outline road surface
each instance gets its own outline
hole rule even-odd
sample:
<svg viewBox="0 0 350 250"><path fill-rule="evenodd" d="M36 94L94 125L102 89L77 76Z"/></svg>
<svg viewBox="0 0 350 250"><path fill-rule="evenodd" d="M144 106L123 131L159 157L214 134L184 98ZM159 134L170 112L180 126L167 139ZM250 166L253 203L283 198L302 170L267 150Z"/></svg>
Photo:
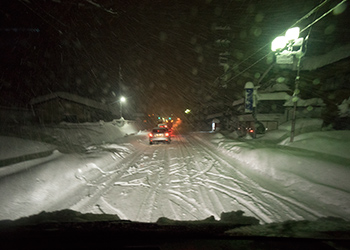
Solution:
<svg viewBox="0 0 350 250"><path fill-rule="evenodd" d="M350 173L348 166L349 161L342 156L319 153L310 150L281 146L263 141L247 141L227 140L223 143L224 137L219 133L187 133L174 135L170 144L162 144L149 145L146 131L123 138L115 143L106 143L87 147L85 152L70 153L54 151L52 155L21 162L0 168L0 190L7 190L0 193L0 219L14 219L39 213L43 211L53 211L65 209L71 209L85 213L116 214L122 219L143 222L156 222L161 216L176 220L200 220L213 216L220 220L221 213L242 210L246 216L252 216L262 223L279 222L290 220L312 220L326 216L338 217L349 220L350 210L348 203L350 195L348 177Z"/></svg>
<svg viewBox="0 0 350 250"><path fill-rule="evenodd" d="M281 183L280 187L269 183L266 179L247 170L240 163L217 150L213 145L203 140L195 134L175 135L171 144L148 145L148 141L144 138L133 144L131 153L124 155L122 160L105 172L101 170L101 174L98 178L90 179L82 174L77 177L86 183L86 196L73 205L72 209L85 212L116 214L121 218L135 221L154 222L161 217L165 217L178 220L200 220L213 215L219 219L222 212L242 210L246 215L254 217L265 223L295 219L313 219L320 216L316 209L310 208L308 204L300 203L298 199L291 196Z"/></svg>

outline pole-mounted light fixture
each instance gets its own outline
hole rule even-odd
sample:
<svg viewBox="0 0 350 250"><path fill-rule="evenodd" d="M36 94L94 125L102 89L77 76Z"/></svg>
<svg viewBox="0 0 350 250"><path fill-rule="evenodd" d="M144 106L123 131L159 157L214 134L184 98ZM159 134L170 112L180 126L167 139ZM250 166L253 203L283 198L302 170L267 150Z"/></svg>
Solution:
<svg viewBox="0 0 350 250"><path fill-rule="evenodd" d="M291 129L291 134L290 141L293 142L294 138L296 118L297 105L298 99L300 75L300 65L301 59L305 53L305 45L304 38L299 38L300 31L300 27L294 27L287 30L284 36L280 36L274 39L271 45L271 51L275 52L276 58L276 62L282 64L288 63L289 64L293 64L294 57L298 58L297 65L297 75L295 81L295 88L293 96L293 109Z"/></svg>
<svg viewBox="0 0 350 250"><path fill-rule="evenodd" d="M122 119L123 118L122 113L122 103L126 101L126 98L123 96L121 96L120 99L120 119Z"/></svg>
<svg viewBox="0 0 350 250"><path fill-rule="evenodd" d="M295 27L288 29L285 34L285 38L289 41L298 39L299 37L300 32L300 28L298 27Z"/></svg>
<svg viewBox="0 0 350 250"><path fill-rule="evenodd" d="M287 40L285 36L278 36L280 37L276 37L271 44L271 50L274 52L278 51L276 50L281 50L285 48L287 44L288 41Z"/></svg>
<svg viewBox="0 0 350 250"><path fill-rule="evenodd" d="M271 44L271 50L274 52L289 55L295 55L298 57L302 57L304 52L303 51L304 38L299 38L300 31L300 27L295 27L288 29L285 34L285 36L279 36L274 39Z"/></svg>

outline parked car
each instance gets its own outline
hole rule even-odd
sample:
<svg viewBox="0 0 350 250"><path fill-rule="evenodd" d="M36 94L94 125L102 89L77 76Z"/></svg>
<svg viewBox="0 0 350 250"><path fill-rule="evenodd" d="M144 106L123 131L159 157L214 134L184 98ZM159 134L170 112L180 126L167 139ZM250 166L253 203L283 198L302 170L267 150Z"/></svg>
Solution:
<svg viewBox="0 0 350 250"><path fill-rule="evenodd" d="M163 142L170 143L171 139L171 134L167 128L164 128L156 127L152 129L152 130L149 134L149 144L152 144L156 142Z"/></svg>

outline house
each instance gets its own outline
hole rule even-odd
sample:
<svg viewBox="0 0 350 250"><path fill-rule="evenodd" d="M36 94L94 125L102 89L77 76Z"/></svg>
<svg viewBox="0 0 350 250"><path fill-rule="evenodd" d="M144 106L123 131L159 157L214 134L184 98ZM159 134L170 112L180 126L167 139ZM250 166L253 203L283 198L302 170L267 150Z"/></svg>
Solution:
<svg viewBox="0 0 350 250"><path fill-rule="evenodd" d="M112 120L114 117L108 106L102 103L93 100L69 93L63 92L56 92L50 94L33 98L30 102L33 112L37 120L41 123L59 123L63 121L70 122L78 123L83 122L95 122L101 120Z"/></svg>
<svg viewBox="0 0 350 250"><path fill-rule="evenodd" d="M257 101L255 114L256 120L262 123L266 129L271 130L277 129L279 125L292 119L292 115L294 104L292 100L293 96L287 91L278 91L276 92L258 92L256 97ZM297 103L297 118L320 118L322 109L325 105L321 98L312 98L307 100L299 99ZM236 110L239 114L236 119L231 119L235 121L235 126L254 127L254 122L255 120L252 113L244 113L244 98L243 98L232 103L232 108Z"/></svg>

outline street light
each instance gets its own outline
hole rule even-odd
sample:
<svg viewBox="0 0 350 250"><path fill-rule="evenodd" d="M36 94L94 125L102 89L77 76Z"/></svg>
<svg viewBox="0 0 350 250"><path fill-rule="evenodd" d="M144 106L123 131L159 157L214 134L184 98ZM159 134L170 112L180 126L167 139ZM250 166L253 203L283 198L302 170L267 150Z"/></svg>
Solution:
<svg viewBox="0 0 350 250"><path fill-rule="evenodd" d="M288 29L285 34L286 39L289 41L295 40L299 38L300 30L300 28L298 27L295 27Z"/></svg>
<svg viewBox="0 0 350 250"><path fill-rule="evenodd" d="M126 98L123 96L122 95L119 101L120 101L120 119L123 119L122 112L122 103L126 101Z"/></svg>
<svg viewBox="0 0 350 250"><path fill-rule="evenodd" d="M283 49L285 48L287 44L287 40L285 36L278 36L280 37L276 37L271 44L271 49L273 52L277 52L275 51Z"/></svg>
<svg viewBox="0 0 350 250"><path fill-rule="evenodd" d="M282 55L282 57L288 56L292 56L294 55L299 58L303 56L304 54L304 38L299 38L300 31L300 27L294 27L287 30L284 36L279 36L274 39L271 44L271 50L278 56Z"/></svg>

